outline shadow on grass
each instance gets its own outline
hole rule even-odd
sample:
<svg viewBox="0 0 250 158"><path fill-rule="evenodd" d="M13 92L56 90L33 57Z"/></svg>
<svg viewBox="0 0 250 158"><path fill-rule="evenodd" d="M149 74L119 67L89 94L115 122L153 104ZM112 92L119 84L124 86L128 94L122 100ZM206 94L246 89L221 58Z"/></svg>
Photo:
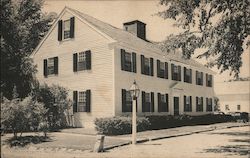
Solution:
<svg viewBox="0 0 250 158"><path fill-rule="evenodd" d="M13 137L7 140L6 139L6 144L7 144L12 147L16 146L19 147L23 147L27 145L32 143L33 144L38 144L46 142L50 142L53 140L48 137L40 136L23 136L21 137L15 138Z"/></svg>
<svg viewBox="0 0 250 158"><path fill-rule="evenodd" d="M249 153L249 151L250 145L229 145L227 146L220 146L219 148L211 149L205 149L206 152L223 153L231 153L239 155L248 155Z"/></svg>

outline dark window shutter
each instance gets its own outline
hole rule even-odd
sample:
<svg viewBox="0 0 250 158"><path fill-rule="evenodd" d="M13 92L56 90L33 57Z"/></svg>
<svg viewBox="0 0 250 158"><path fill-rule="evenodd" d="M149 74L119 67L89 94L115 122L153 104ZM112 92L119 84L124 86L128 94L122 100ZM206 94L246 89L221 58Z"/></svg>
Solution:
<svg viewBox="0 0 250 158"><path fill-rule="evenodd" d="M44 75L46 78L48 74L47 65L47 59L44 59Z"/></svg>
<svg viewBox="0 0 250 158"><path fill-rule="evenodd" d="M74 38L75 26L75 19L76 18L72 17L70 19L70 38Z"/></svg>
<svg viewBox="0 0 250 158"><path fill-rule="evenodd" d="M159 93L157 93L158 103L158 112L162 112L162 108L161 99L161 94Z"/></svg>
<svg viewBox="0 0 250 158"><path fill-rule="evenodd" d="M154 63L153 58L150 58L150 67L151 71L149 72L151 72L151 76L154 76Z"/></svg>
<svg viewBox="0 0 250 158"><path fill-rule="evenodd" d="M160 77L160 62L161 61L157 60L157 77Z"/></svg>
<svg viewBox="0 0 250 158"><path fill-rule="evenodd" d="M145 59L144 55L141 55L141 74L144 74L145 73L144 68L144 57Z"/></svg>
<svg viewBox="0 0 250 158"><path fill-rule="evenodd" d="M187 81L186 76L187 78L186 71L186 67L184 67L184 81L185 83Z"/></svg>
<svg viewBox="0 0 250 158"><path fill-rule="evenodd" d="M178 66L178 80L181 81L181 66Z"/></svg>
<svg viewBox="0 0 250 158"><path fill-rule="evenodd" d="M201 72L201 85L203 85L203 72Z"/></svg>
<svg viewBox="0 0 250 158"><path fill-rule="evenodd" d="M196 71L196 85L198 85L198 71Z"/></svg>
<svg viewBox="0 0 250 158"><path fill-rule="evenodd" d="M192 83L192 69L190 69L190 83Z"/></svg>
<svg viewBox="0 0 250 158"><path fill-rule="evenodd" d="M132 65L133 69L133 71L135 74L137 69L136 66L136 53L133 52L132 55L132 59L133 67Z"/></svg>
<svg viewBox="0 0 250 158"><path fill-rule="evenodd" d="M166 96L166 112L169 112L169 97L167 93Z"/></svg>
<svg viewBox="0 0 250 158"><path fill-rule="evenodd" d="M121 49L121 70L125 70L125 50L123 49Z"/></svg>
<svg viewBox="0 0 250 158"><path fill-rule="evenodd" d="M169 63L165 62L165 66L164 77L166 79L168 79L168 64Z"/></svg>
<svg viewBox="0 0 250 158"><path fill-rule="evenodd" d="M211 83L211 88L213 85L213 80L212 75L210 75Z"/></svg>
<svg viewBox="0 0 250 158"><path fill-rule="evenodd" d="M186 113L187 109L186 106L187 108L186 103L186 96L184 94L184 110Z"/></svg>
<svg viewBox="0 0 250 158"><path fill-rule="evenodd" d="M77 108L78 98L78 92L77 91L73 91L73 113L77 112Z"/></svg>
<svg viewBox="0 0 250 158"><path fill-rule="evenodd" d="M208 98L206 98L206 111L208 111Z"/></svg>
<svg viewBox="0 0 250 158"><path fill-rule="evenodd" d="M174 80L174 64L171 64L171 72L172 80Z"/></svg>
<svg viewBox="0 0 250 158"><path fill-rule="evenodd" d="M74 54L73 55L73 72L77 72L77 68L78 58L78 54L76 53Z"/></svg>
<svg viewBox="0 0 250 158"><path fill-rule="evenodd" d="M206 74L206 86L208 86L208 74Z"/></svg>
<svg viewBox="0 0 250 158"><path fill-rule="evenodd" d="M91 51L89 50L85 52L86 54L86 68L87 70L91 70Z"/></svg>
<svg viewBox="0 0 250 158"><path fill-rule="evenodd" d="M190 96L190 100L189 111L192 112L192 96Z"/></svg>
<svg viewBox="0 0 250 158"><path fill-rule="evenodd" d="M126 112L127 111L126 108L126 90L124 89L122 89L122 112Z"/></svg>
<svg viewBox="0 0 250 158"><path fill-rule="evenodd" d="M151 92L151 107L150 112L154 112L154 94L155 93Z"/></svg>
<svg viewBox="0 0 250 158"><path fill-rule="evenodd" d="M196 111L200 111L200 105L198 103L198 97L196 97Z"/></svg>
<svg viewBox="0 0 250 158"><path fill-rule="evenodd" d="M58 74L58 57L54 57L54 73L57 74Z"/></svg>
<svg viewBox="0 0 250 158"><path fill-rule="evenodd" d="M142 112L145 112L146 108L144 107L146 106L145 101L145 93L146 92L142 91Z"/></svg>
<svg viewBox="0 0 250 158"><path fill-rule="evenodd" d="M91 90L86 90L86 112L90 112L91 110Z"/></svg>
<svg viewBox="0 0 250 158"><path fill-rule="evenodd" d="M59 20L58 23L58 41L62 41L62 20Z"/></svg>

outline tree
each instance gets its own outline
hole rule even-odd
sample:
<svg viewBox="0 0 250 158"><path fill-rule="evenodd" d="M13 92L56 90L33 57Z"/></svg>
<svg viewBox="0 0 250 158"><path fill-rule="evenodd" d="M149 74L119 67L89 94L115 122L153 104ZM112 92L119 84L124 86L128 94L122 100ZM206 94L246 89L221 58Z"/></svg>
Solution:
<svg viewBox="0 0 250 158"><path fill-rule="evenodd" d="M220 111L220 107L219 98L218 97L214 97L214 105L215 103L214 107L214 111Z"/></svg>
<svg viewBox="0 0 250 158"><path fill-rule="evenodd" d="M241 57L243 50L245 41L248 47L250 43L249 37L250 33L250 0L160 0L160 4L166 6L166 9L157 14L165 19L169 18L175 20L175 26L180 27L185 31L177 35L170 35L162 44L162 49L167 52L168 52L174 49L181 49L184 58L190 58L198 48L204 48L205 51L201 52L198 56L198 58L210 58L206 65L210 67L216 66L222 72L226 70L230 70L230 76L233 72L236 78L238 77L242 63Z"/></svg>
<svg viewBox="0 0 250 158"><path fill-rule="evenodd" d="M32 61L29 56L42 38L48 30L52 21L56 16L53 14L43 14L41 9L43 2L39 0L2 0L0 8L1 18L1 33L0 31L1 39L1 95L9 99L13 98L12 97L12 91L15 86L19 97L24 98L30 93L33 81L34 81L34 75L36 71L36 67L32 65Z"/></svg>

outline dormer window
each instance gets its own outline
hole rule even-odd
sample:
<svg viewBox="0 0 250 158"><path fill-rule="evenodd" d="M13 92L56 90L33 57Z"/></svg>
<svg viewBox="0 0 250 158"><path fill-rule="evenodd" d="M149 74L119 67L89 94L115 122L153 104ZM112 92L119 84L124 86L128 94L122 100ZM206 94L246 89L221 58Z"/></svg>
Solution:
<svg viewBox="0 0 250 158"><path fill-rule="evenodd" d="M70 17L72 18L62 21L64 20L59 20L58 23L58 41L62 41L63 38L65 41L65 39L74 38L74 27L75 23L74 25L75 22L74 17Z"/></svg>

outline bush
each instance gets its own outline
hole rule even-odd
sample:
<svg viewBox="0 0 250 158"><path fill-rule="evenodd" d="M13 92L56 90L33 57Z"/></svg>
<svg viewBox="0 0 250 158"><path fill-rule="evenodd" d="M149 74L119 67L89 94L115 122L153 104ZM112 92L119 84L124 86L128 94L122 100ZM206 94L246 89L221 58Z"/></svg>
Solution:
<svg viewBox="0 0 250 158"><path fill-rule="evenodd" d="M17 134L21 132L20 137L24 131L38 131L39 124L42 122L46 122L45 115L47 111L44 107L42 103L37 102L37 101L32 99L32 97L27 97L23 100L19 100L21 99L16 98L12 100L8 100L4 98L2 103L1 104L1 127L2 125L5 130L11 130L13 133L15 138L17 138Z"/></svg>
<svg viewBox="0 0 250 158"><path fill-rule="evenodd" d="M132 121L131 117L109 117L107 118L96 118L94 122L96 126L96 130L101 134L111 135L130 134L132 131ZM137 130L138 132L147 130L149 128L150 124L147 118L143 117L137 117Z"/></svg>

